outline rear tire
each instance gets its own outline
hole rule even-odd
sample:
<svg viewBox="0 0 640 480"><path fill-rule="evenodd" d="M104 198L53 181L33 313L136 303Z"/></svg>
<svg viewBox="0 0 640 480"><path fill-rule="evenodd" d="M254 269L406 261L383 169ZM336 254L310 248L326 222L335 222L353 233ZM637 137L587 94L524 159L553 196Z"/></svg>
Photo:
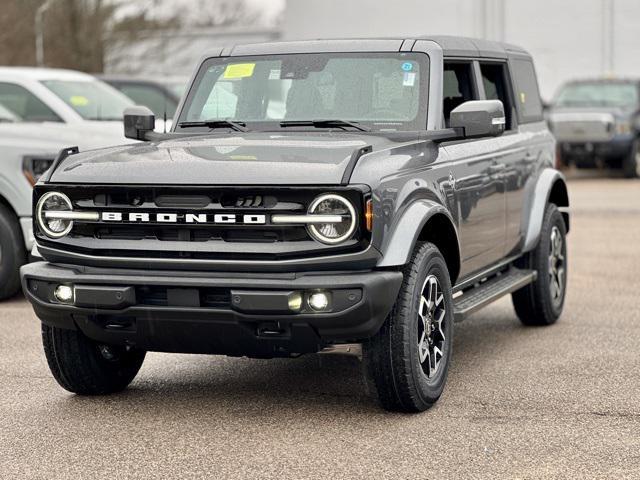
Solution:
<svg viewBox="0 0 640 480"><path fill-rule="evenodd" d="M432 243L418 243L409 263L405 268L402 286L394 308L378 333L363 344L363 361L368 384L383 408L390 411L421 412L431 407L440 397L445 385L451 357L453 329L453 306L450 279L446 263L438 249Z"/></svg>
<svg viewBox="0 0 640 480"><path fill-rule="evenodd" d="M62 387L71 392L82 395L102 395L118 392L125 389L136 376L143 363L146 352L137 350L128 350L124 347L102 345L89 339L77 330L69 330L43 325L42 332L44 351L51 371L55 379Z"/></svg>
<svg viewBox="0 0 640 480"><path fill-rule="evenodd" d="M512 300L516 313L523 324L533 326L539 326L550 325L556 322L562 312L566 293L567 279L567 259L566 226L563 218L556 205L549 203L545 212L540 239L535 249L527 254L520 261L518 266L525 269L534 269L537 273L537 280L512 294Z"/></svg>
<svg viewBox="0 0 640 480"><path fill-rule="evenodd" d="M0 203L0 300L3 300L16 294L20 289L20 278L19 271L21 266L26 262L26 258L24 242L20 226L15 215L5 206Z"/></svg>
<svg viewBox="0 0 640 480"><path fill-rule="evenodd" d="M623 160L622 166L623 170L623 175L627 178L635 178L640 177L640 140L636 140L633 144L630 154L626 156Z"/></svg>

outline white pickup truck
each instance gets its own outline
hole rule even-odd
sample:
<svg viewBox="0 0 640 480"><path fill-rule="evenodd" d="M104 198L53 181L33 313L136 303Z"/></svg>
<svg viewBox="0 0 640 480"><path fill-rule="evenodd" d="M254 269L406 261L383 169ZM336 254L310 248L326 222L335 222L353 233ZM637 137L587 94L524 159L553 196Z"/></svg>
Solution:
<svg viewBox="0 0 640 480"><path fill-rule="evenodd" d="M27 259L33 241L31 215L32 187L42 173L47 170L60 149L78 145L82 150L131 143L123 135L122 118L123 110L133 104L131 100L113 88L90 75L66 70L7 67L0 67L0 300L13 295L20 289L18 269Z"/></svg>

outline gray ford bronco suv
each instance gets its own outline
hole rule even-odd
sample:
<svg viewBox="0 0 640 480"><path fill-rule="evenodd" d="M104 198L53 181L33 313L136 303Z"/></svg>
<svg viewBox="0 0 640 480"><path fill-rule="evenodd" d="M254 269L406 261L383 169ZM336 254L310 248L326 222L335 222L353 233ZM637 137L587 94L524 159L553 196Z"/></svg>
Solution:
<svg viewBox="0 0 640 480"><path fill-rule="evenodd" d="M409 39L332 40L248 45L222 49L203 59L179 108L171 133L153 133L154 115L142 106L125 112L125 134L146 143L85 152L65 149L34 189L36 252L44 261L22 267L23 288L42 323L44 349L53 375L65 389L80 394L104 394L124 389L136 375L148 350L268 358L332 351L361 353L368 384L386 410L424 411L441 397L451 360L454 323L506 294L511 294L517 315L525 325L552 325L562 312L567 279L568 194L563 176L554 168L555 142L544 121L532 59L524 50L513 46L461 38L430 37Z"/></svg>

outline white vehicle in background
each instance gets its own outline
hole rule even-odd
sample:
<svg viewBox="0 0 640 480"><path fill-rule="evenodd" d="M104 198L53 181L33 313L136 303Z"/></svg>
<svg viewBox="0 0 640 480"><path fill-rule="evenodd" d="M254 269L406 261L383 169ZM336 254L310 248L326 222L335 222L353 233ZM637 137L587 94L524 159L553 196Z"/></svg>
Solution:
<svg viewBox="0 0 640 480"><path fill-rule="evenodd" d="M124 109L133 105L131 100L113 88L90 75L66 70L8 67L0 67L0 300L14 295L19 289L19 267L26 262L33 242L31 215L32 187L40 176L47 170L60 150L67 147L78 146L81 151L132 142L124 137L122 120Z"/></svg>

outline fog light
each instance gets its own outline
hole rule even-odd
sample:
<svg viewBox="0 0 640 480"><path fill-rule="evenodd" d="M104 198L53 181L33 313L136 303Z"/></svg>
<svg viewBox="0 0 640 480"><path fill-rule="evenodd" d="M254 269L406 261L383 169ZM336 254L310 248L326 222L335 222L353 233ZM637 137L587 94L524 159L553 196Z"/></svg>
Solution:
<svg viewBox="0 0 640 480"><path fill-rule="evenodd" d="M302 306L303 298L301 293L299 292L295 292L291 294L290 293L288 300L288 305L290 310L296 312L300 311L300 310Z"/></svg>
<svg viewBox="0 0 640 480"><path fill-rule="evenodd" d="M74 291L72 287L65 285L60 285L55 288L54 294L55 298L60 302L65 303L72 303L74 296Z"/></svg>
<svg viewBox="0 0 640 480"><path fill-rule="evenodd" d="M326 310L329 304L329 299L327 294L323 292L317 292L311 294L308 299L308 304L313 310L317 311L321 311Z"/></svg>

